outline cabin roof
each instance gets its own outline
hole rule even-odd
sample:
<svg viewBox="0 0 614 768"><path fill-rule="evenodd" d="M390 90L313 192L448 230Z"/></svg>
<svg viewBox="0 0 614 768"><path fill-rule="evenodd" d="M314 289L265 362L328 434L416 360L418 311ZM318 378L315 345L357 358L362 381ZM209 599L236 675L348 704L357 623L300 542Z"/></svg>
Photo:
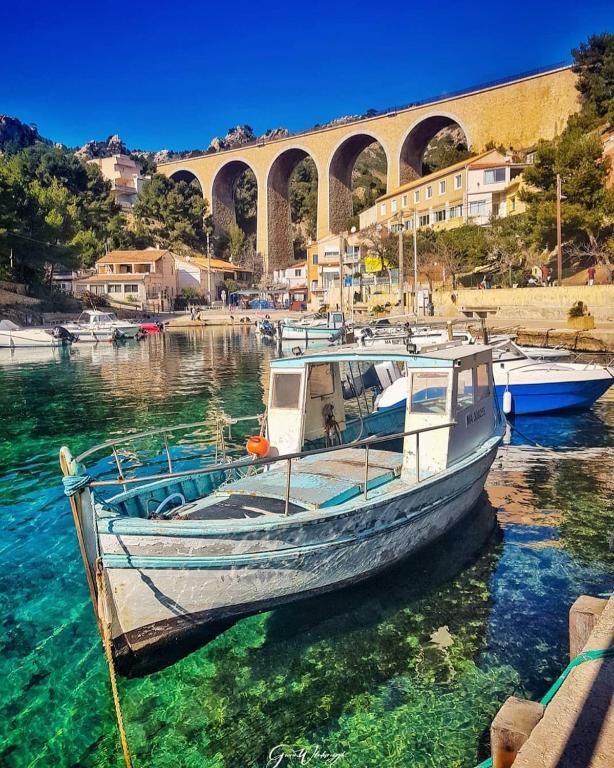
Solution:
<svg viewBox="0 0 614 768"><path fill-rule="evenodd" d="M441 368L452 368L457 362L485 352L491 353L491 347L484 345L456 345L446 348L420 354L413 354L404 350L391 351L390 345L381 344L381 346L359 347L341 347L333 351L315 351L289 358L283 358L271 361L271 368L301 368L308 364L314 364L326 362L350 362L369 361L373 362L390 361L407 362L409 367L422 368L436 367Z"/></svg>

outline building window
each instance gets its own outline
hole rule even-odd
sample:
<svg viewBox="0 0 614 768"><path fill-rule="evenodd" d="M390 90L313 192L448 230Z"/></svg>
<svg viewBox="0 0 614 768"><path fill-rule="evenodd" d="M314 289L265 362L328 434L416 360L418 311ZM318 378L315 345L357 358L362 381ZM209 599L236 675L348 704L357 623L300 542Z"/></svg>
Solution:
<svg viewBox="0 0 614 768"><path fill-rule="evenodd" d="M395 199L394 198L391 202L391 213L396 213L397 211L397 200Z"/></svg>
<svg viewBox="0 0 614 768"><path fill-rule="evenodd" d="M312 264L314 265L318 265L318 254L314 254L312 258Z"/></svg>
<svg viewBox="0 0 614 768"><path fill-rule="evenodd" d="M381 204L380 205L380 215L382 216L386 215L386 205L387 204L383 203Z"/></svg>
<svg viewBox="0 0 614 768"><path fill-rule="evenodd" d="M420 194L419 190L415 190L417 191L414 191L414 203L416 203L420 201Z"/></svg>
<svg viewBox="0 0 614 768"><path fill-rule="evenodd" d="M401 199L401 202L402 208L406 208L408 205L408 195L406 194L404 194Z"/></svg>
<svg viewBox="0 0 614 768"><path fill-rule="evenodd" d="M439 194L441 195L445 193L446 189L446 182L445 180L441 180L439 183Z"/></svg>
<svg viewBox="0 0 614 768"><path fill-rule="evenodd" d="M486 215L486 200L480 200L478 201L474 201L469 203L469 216L482 216Z"/></svg>
<svg viewBox="0 0 614 768"><path fill-rule="evenodd" d="M124 293L131 293L138 294L139 290L137 284L125 284L124 287Z"/></svg>
<svg viewBox="0 0 614 768"><path fill-rule="evenodd" d="M429 224L429 214L424 214L426 215L420 215L419 218L419 226L421 227L430 225Z"/></svg>
<svg viewBox="0 0 614 768"><path fill-rule="evenodd" d="M296 277L300 277L301 275L302 270L299 268L294 270L294 276Z"/></svg>
<svg viewBox="0 0 614 768"><path fill-rule="evenodd" d="M484 170L484 184L492 184L497 183L504 182L506 177L506 168L495 168L497 169Z"/></svg>
<svg viewBox="0 0 614 768"><path fill-rule="evenodd" d="M435 221L437 222L441 222L446 220L446 209L442 209L435 212Z"/></svg>
<svg viewBox="0 0 614 768"><path fill-rule="evenodd" d="M121 293L122 291L122 286L118 284L111 284L109 285L108 286L108 293Z"/></svg>
<svg viewBox="0 0 614 768"><path fill-rule="evenodd" d="M431 184L430 186L429 184L426 189L426 195L427 199L433 198L432 197L433 193Z"/></svg>
<svg viewBox="0 0 614 768"><path fill-rule="evenodd" d="M462 217L463 213L463 205L450 206L448 217L449 219Z"/></svg>
<svg viewBox="0 0 614 768"><path fill-rule="evenodd" d="M456 174L454 178L454 189L458 190L459 189L461 188L462 184L462 174Z"/></svg>
<svg viewBox="0 0 614 768"><path fill-rule="evenodd" d="M514 211L516 210L516 198L514 195L511 199L511 210Z"/></svg>

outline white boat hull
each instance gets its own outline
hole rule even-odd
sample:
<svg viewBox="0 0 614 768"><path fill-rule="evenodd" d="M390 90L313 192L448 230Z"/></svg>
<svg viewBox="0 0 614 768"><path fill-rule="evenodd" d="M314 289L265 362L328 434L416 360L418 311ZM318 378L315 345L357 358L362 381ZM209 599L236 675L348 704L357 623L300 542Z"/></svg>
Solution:
<svg viewBox="0 0 614 768"><path fill-rule="evenodd" d="M41 329L21 329L14 331L6 331L0 330L0 348L9 348L13 349L20 348L24 348L45 347L49 348L62 346L65 343L63 339L57 338Z"/></svg>
<svg viewBox="0 0 614 768"><path fill-rule="evenodd" d="M332 341L340 335L341 329L336 329L324 326L301 326L281 325L281 338L285 341Z"/></svg>
<svg viewBox="0 0 614 768"><path fill-rule="evenodd" d="M212 624L228 622L252 613L360 581L410 555L438 538L465 516L476 503L497 450L498 439L491 440L488 450L431 479L400 489L366 501L361 508L337 508L334 514L314 518L301 514L255 529L252 523L242 536L239 531L231 536L229 526L202 526L199 534L197 521L156 521L156 536L130 535L126 529L111 525L108 533L101 533L100 541L108 586L107 593L111 596L112 633L118 656L128 658ZM175 535L163 535L174 530Z"/></svg>
<svg viewBox="0 0 614 768"><path fill-rule="evenodd" d="M79 342L93 343L102 342L110 342L122 338L135 338L140 329L139 325L106 326L91 328L72 324L65 327L76 337Z"/></svg>

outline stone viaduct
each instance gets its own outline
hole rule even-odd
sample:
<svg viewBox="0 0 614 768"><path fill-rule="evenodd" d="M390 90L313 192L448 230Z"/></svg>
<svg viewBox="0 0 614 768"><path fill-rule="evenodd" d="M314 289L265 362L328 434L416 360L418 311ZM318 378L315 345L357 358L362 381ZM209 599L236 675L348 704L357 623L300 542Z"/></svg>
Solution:
<svg viewBox="0 0 614 768"><path fill-rule="evenodd" d="M247 169L253 170L257 185L257 251L263 254L268 271L292 260L292 235L290 221L289 188L290 178L297 164L308 155L314 160L318 175L317 238L342 231L352 213L352 171L359 154L373 142L378 141L387 157L387 188L389 192L420 173L422 157L429 142L441 128L457 123L463 131L469 147L478 153L490 142L508 147L527 149L541 139L551 139L564 128L567 118L579 107L574 75L569 67L560 67L453 95L345 123L336 124L268 141L259 141L228 150L161 164L157 171L176 179L197 180L210 206L217 234L222 233L235 221L234 187L239 176Z"/></svg>

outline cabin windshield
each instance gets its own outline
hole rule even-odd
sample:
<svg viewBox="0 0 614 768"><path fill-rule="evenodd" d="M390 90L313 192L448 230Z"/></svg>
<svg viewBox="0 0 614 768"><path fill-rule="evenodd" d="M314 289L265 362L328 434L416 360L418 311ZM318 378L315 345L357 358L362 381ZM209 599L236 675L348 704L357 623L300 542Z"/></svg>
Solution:
<svg viewBox="0 0 614 768"><path fill-rule="evenodd" d="M496 345L492 349L492 353L493 361L502 362L502 361L527 359L527 356L511 341Z"/></svg>
<svg viewBox="0 0 614 768"><path fill-rule="evenodd" d="M302 377L302 373L285 373L281 374L274 374L273 379L271 406L275 409L297 409L300 405L300 392Z"/></svg>
<svg viewBox="0 0 614 768"><path fill-rule="evenodd" d="M412 376L411 393L411 412L416 413L441 414L446 414L448 377L448 373L414 372Z"/></svg>

